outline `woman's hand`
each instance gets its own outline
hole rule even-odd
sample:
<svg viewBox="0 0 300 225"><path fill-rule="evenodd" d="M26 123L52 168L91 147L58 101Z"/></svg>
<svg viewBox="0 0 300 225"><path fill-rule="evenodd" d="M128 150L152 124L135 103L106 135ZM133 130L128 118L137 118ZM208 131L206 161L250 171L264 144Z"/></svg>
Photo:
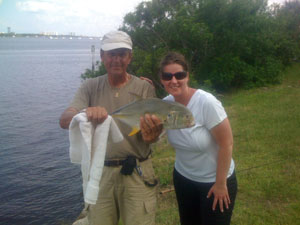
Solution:
<svg viewBox="0 0 300 225"><path fill-rule="evenodd" d="M222 212L224 212L224 205L228 210L230 202L230 198L228 192L226 184L222 185L218 185L216 182L211 188L208 193L207 198L210 198L213 194L214 198L213 204L212 209L213 210L215 210L217 206L218 203L219 205L221 213Z"/></svg>

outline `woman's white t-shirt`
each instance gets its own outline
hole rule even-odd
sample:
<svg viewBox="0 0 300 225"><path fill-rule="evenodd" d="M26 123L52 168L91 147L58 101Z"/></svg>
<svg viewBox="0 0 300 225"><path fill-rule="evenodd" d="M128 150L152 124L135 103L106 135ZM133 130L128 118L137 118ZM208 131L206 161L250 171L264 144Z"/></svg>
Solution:
<svg viewBox="0 0 300 225"><path fill-rule="evenodd" d="M187 178L194 181L207 183L210 182L215 182L216 178L217 158L219 148L210 132L211 129L223 121L227 116L227 115L220 101L219 101L211 94L202 90L198 89L194 94L188 103L187 107L192 113L195 119L195 126L190 128L170 130L167 130L168 139L170 143L176 150L176 156L175 167L178 172ZM233 173L235 165L233 160L231 158L231 163L227 178ZM175 101L173 96L170 95L164 98L166 100Z"/></svg>

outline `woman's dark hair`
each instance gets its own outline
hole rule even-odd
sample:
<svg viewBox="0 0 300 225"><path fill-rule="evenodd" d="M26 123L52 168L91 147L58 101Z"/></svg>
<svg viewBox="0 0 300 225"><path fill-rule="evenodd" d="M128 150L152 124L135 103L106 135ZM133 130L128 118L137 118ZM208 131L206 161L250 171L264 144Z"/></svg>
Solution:
<svg viewBox="0 0 300 225"><path fill-rule="evenodd" d="M182 54L175 52L169 52L168 54L163 57L160 63L159 72L159 74L160 76L163 71L164 67L171 64L178 64L182 66L184 71L188 72L189 71L189 67L187 62Z"/></svg>

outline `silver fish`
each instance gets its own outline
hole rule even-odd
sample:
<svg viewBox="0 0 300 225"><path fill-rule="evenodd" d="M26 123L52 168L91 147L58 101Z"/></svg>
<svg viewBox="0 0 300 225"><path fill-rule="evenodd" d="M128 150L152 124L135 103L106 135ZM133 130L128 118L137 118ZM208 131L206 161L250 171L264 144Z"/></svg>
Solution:
<svg viewBox="0 0 300 225"><path fill-rule="evenodd" d="M131 136L137 133L140 129L140 117L146 114L155 115L161 120L165 129L179 129L191 127L195 125L194 118L190 110L183 105L179 103L171 101L163 100L156 98L149 98L145 99L140 99L124 106L115 111L111 115L112 117L117 119L130 126L132 130L128 136Z"/></svg>

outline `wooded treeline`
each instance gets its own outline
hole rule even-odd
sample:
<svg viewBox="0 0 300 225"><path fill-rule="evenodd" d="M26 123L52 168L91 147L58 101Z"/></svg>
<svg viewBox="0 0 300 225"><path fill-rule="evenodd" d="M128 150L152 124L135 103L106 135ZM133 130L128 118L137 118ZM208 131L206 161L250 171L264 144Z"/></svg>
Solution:
<svg viewBox="0 0 300 225"><path fill-rule="evenodd" d="M220 91L226 91L232 88L248 88L277 83L281 81L281 71L294 61L300 59L300 0L289 1L282 5L267 6L267 0L153 0L148 2L142 2L137 6L135 11L127 14L120 29L128 33L132 38L134 47L133 51L134 57L129 69L129 72L138 76L144 76L154 80L155 84L159 84L158 71L158 65L161 58L167 51L178 51L185 55L191 66L191 86L211 88ZM100 75L105 72L103 65L98 65L95 71L88 70L82 75L83 79Z"/></svg>

